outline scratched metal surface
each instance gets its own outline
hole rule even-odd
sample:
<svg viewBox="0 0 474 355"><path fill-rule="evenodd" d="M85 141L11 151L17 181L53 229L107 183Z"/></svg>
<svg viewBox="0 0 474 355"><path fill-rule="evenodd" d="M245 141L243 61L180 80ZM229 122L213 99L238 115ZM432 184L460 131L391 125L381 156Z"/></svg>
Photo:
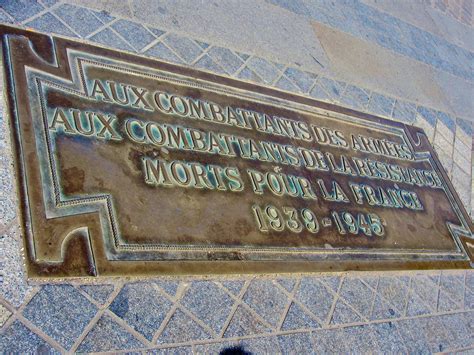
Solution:
<svg viewBox="0 0 474 355"><path fill-rule="evenodd" d="M3 53L7 69L10 115L16 152L16 165L21 197L28 273L30 277L45 278L49 277L221 273L256 273L327 270L441 268L468 267L472 253L472 223L421 129L300 96L183 67L59 38L2 26ZM335 157L368 158L400 166L435 171L440 180L439 188L413 187L423 204L423 212L405 208L394 209L355 204L348 181L395 189L394 183L304 168L300 166L243 158L239 152L235 156L200 153L153 144L151 135L143 127L147 122L205 132L248 138L332 153ZM163 112L172 108L164 95L164 110L153 100L155 92L168 92L179 98L190 98L280 117L341 132L346 138L352 134L388 140L408 147L413 159L403 159L372 154L258 131ZM238 168L244 187L241 192L237 185L225 184L227 191L220 191L214 181L214 188L190 188L186 182L176 182L164 187L143 177L146 161L169 163L177 161ZM330 194L333 181L339 182L351 202L331 202L324 199L319 189L316 197L277 196L269 191L269 183L261 183L262 195L252 191L251 175L247 168L277 176L282 173L300 177L315 184L319 178ZM345 211L354 216L377 214L385 232L377 234L373 228L353 234L335 226ZM300 215L300 225L273 228L269 219L258 227L255 204L261 213L270 204L280 210L280 219L289 218L282 212L284 206ZM127 84L128 95L102 95L100 100L90 98L96 81ZM319 220L317 233L314 224L309 227L302 212L311 210ZM125 124L133 119L140 120L132 133ZM83 123L89 118L95 124L81 126L75 118ZM96 94L105 90L95 87Z"/></svg>

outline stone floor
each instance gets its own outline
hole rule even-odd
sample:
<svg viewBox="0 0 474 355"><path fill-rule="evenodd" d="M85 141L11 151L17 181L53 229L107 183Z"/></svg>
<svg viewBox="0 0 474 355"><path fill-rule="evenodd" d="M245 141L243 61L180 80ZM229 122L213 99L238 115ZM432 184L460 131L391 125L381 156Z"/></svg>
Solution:
<svg viewBox="0 0 474 355"><path fill-rule="evenodd" d="M131 0L127 1L93 0L2 0L0 10L1 22L80 39L298 93L419 126L425 129L467 210L473 212L473 152L474 40L471 1L401 1L351 0L347 1L275 0L211 1ZM8 128L2 109L0 120L0 352L67 352L148 351L160 353L216 353L227 347L238 345L253 353L362 352L474 352L474 271L397 272L296 275L248 276L230 278L119 280L41 284L28 284L24 274Z"/></svg>

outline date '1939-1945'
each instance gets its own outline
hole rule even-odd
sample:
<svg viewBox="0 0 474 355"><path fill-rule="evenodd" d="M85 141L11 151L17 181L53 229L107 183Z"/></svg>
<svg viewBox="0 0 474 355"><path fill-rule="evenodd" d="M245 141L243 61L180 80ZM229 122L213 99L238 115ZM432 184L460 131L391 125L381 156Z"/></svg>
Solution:
<svg viewBox="0 0 474 355"><path fill-rule="evenodd" d="M361 235L381 237L385 235L384 223L378 215L373 213L359 213L355 214L345 211L340 212L332 211L329 217L318 218L314 212L308 208L297 209L293 207L286 206L279 208L270 204L263 206L254 204L252 208L258 227L261 232L267 232L271 231L282 232L286 230L295 233L300 233L305 230L311 233L315 234L319 232L321 227L331 227L334 223L340 235Z"/></svg>

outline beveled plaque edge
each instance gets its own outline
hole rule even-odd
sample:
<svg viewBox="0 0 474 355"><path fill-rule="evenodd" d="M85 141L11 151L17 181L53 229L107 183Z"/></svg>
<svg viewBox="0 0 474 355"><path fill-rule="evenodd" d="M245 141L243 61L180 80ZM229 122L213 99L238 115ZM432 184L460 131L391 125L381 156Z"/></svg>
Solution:
<svg viewBox="0 0 474 355"><path fill-rule="evenodd" d="M265 86L241 81L203 71L192 69L182 66L118 51L87 43L82 43L57 36L50 37L48 47L41 33L4 25L0 25L0 33L2 37L2 43L5 36L10 34L32 36L31 43L38 55L51 63L58 47L67 48L71 45L83 45L101 55L112 54L122 60L143 63L148 66L159 67L163 69L182 73L201 79L235 87L246 91L263 93L269 96L304 104L369 121L402 129L414 147L428 151L437 165L437 172L441 174L451 193L472 234L472 222L444 170L441 165L436 153L427 139L422 129L369 114ZM437 268L468 268L473 262L465 261L440 261L386 260L383 265L378 262L360 260L334 265L334 261L324 262L260 261L225 261L221 260L205 261L193 261L137 262L142 264L141 272L136 272L135 275L148 276L159 274L177 275L182 274L269 273L360 270L428 269ZM19 204L23 233L32 234L28 229L28 207L27 186L23 178L20 142L13 127L16 113L14 93L10 91L7 95L7 110L10 124L17 177L18 191L20 195ZM92 250L90 236L82 231L75 231L70 238L75 237L75 244L79 240L86 240L85 247L92 255ZM465 236L460 238L463 247L466 251L466 255L473 255L472 239ZM29 277L40 279L45 276L44 271L39 272L30 266L27 260L27 265ZM5 87L12 87L11 77L5 64L5 80L10 82ZM54 277L79 276L66 273L55 273ZM109 270L105 274L112 277L115 273L121 274L120 270L113 271ZM103 274L96 268L92 268L90 273L97 275ZM25 244L25 256L28 260L28 243ZM153 267L150 264L167 264Z"/></svg>

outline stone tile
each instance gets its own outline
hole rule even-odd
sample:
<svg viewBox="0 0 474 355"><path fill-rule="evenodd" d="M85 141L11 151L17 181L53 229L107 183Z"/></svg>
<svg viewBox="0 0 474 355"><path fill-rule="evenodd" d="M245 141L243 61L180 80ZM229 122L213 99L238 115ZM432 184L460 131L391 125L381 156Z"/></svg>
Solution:
<svg viewBox="0 0 474 355"><path fill-rule="evenodd" d="M368 91L353 85L348 85L341 99L342 104L354 109L361 110L365 110L368 104L369 100L369 93Z"/></svg>
<svg viewBox="0 0 474 355"><path fill-rule="evenodd" d="M409 283L409 278L404 277L380 276L378 286L377 293L383 297L386 300L395 306L399 311L403 311L405 309L408 291Z"/></svg>
<svg viewBox="0 0 474 355"><path fill-rule="evenodd" d="M339 293L342 298L358 312L362 316L367 318L370 314L373 301L375 296L373 290L366 286L361 280L354 278L346 278L343 283L342 287Z"/></svg>
<svg viewBox="0 0 474 355"><path fill-rule="evenodd" d="M342 82L333 80L322 76L319 76L316 84L310 93L311 96L317 99L325 100L329 100L335 102L339 102L341 96L346 84Z"/></svg>
<svg viewBox="0 0 474 355"><path fill-rule="evenodd" d="M377 288L377 287L379 280L379 276L367 276L363 275L365 276L361 276L358 278L370 288L375 291Z"/></svg>
<svg viewBox="0 0 474 355"><path fill-rule="evenodd" d="M145 54L149 56L157 58L174 63L179 63L180 65L184 61L180 58L173 52L164 44L160 42L146 51Z"/></svg>
<svg viewBox="0 0 474 355"><path fill-rule="evenodd" d="M431 144L433 141L435 132L435 128L432 126L430 124L427 120L423 119L425 118L418 113L417 112L416 119L414 125L423 129L427 137Z"/></svg>
<svg viewBox="0 0 474 355"><path fill-rule="evenodd" d="M464 119L458 118L456 120L457 127L464 133L468 136L472 136L474 132L474 130L473 123L470 121Z"/></svg>
<svg viewBox="0 0 474 355"><path fill-rule="evenodd" d="M196 40L194 41L204 50L206 49L211 45L209 44L208 43Z"/></svg>
<svg viewBox="0 0 474 355"><path fill-rule="evenodd" d="M311 329L320 327L318 321L314 319L311 315L307 314L299 305L293 302L290 307L281 328L283 330Z"/></svg>
<svg viewBox="0 0 474 355"><path fill-rule="evenodd" d="M472 98L473 82L462 80L457 80L447 73L442 71L433 72L432 82L434 86L439 88L444 97L443 101L447 101L446 107L439 106L435 103L430 105L433 107L439 107L439 110L447 112L452 112L459 117L470 119L472 116L473 105Z"/></svg>
<svg viewBox="0 0 474 355"><path fill-rule="evenodd" d="M465 185L470 185L471 179L470 181L471 166L472 168L471 159L471 154L470 152L466 154L461 152L454 148L453 153L453 162L455 163L453 167L454 170L458 169L459 172L462 172L462 179L464 180L468 179L467 180L464 184Z"/></svg>
<svg viewBox="0 0 474 355"><path fill-rule="evenodd" d="M171 306L171 302L162 295L153 284L142 282L138 282L125 285L110 306L109 309L149 340L151 340L163 321Z"/></svg>
<svg viewBox="0 0 474 355"><path fill-rule="evenodd" d="M285 69L285 65L274 61L271 61L272 64L281 72Z"/></svg>
<svg viewBox="0 0 474 355"><path fill-rule="evenodd" d="M401 121L405 123L411 124L415 122L416 110L416 106L415 104L404 101L396 100L393 111L392 116L395 119Z"/></svg>
<svg viewBox="0 0 474 355"><path fill-rule="evenodd" d="M234 52L245 62L250 56L249 54L238 52Z"/></svg>
<svg viewBox="0 0 474 355"><path fill-rule="evenodd" d="M108 299L110 295L114 290L114 286L112 285L102 284L100 285L83 285L79 286L81 290L88 294L88 295L100 304L103 305Z"/></svg>
<svg viewBox="0 0 474 355"><path fill-rule="evenodd" d="M421 116L428 124L434 128L435 127L436 127L437 118L436 111L422 106L418 106L417 109L417 114Z"/></svg>
<svg viewBox="0 0 474 355"><path fill-rule="evenodd" d="M250 284L243 298L243 301L259 314L264 319L273 326L278 325L287 304L287 297L277 286L273 284L271 280L253 280Z"/></svg>
<svg viewBox="0 0 474 355"><path fill-rule="evenodd" d="M446 140L445 136L444 136L437 131L435 135L434 142L435 147L438 147L442 153L451 156L453 152L453 141Z"/></svg>
<svg viewBox="0 0 474 355"><path fill-rule="evenodd" d="M65 0L61 2L66 2L94 9L98 11L102 11L106 12L111 15L126 18L132 18L133 16L132 10L130 5L128 2L116 1L111 2L109 1L103 1L99 2L94 0Z"/></svg>
<svg viewBox="0 0 474 355"><path fill-rule="evenodd" d="M393 322L387 322L385 323L380 323L371 325L373 332L375 338L378 345L377 351L385 354L406 353L407 351L404 345L404 341L399 333L397 324Z"/></svg>
<svg viewBox="0 0 474 355"><path fill-rule="evenodd" d="M237 75L237 76L239 79L246 80L258 83L262 83L263 81L254 71L247 67L244 67Z"/></svg>
<svg viewBox="0 0 474 355"><path fill-rule="evenodd" d="M178 347L173 347L156 349L148 350L147 349L146 354L150 354L169 355L184 355L191 354L192 352L192 347L190 346L180 346Z"/></svg>
<svg viewBox="0 0 474 355"><path fill-rule="evenodd" d="M247 354L268 354L275 353L279 346L278 341L276 337L260 337L256 338L253 338L240 340L239 344Z"/></svg>
<svg viewBox="0 0 474 355"><path fill-rule="evenodd" d="M439 120L437 122L436 130L436 134L439 135L440 135L451 144L453 144L454 140L454 133L443 121Z"/></svg>
<svg viewBox="0 0 474 355"><path fill-rule="evenodd" d="M17 206L17 200L15 192L14 179L13 172L10 168L11 161L9 157L4 156L0 156L0 183L2 187L0 191L0 226L6 226L16 218Z"/></svg>
<svg viewBox="0 0 474 355"><path fill-rule="evenodd" d="M234 300L223 290L212 281L193 281L187 290L180 303L184 307L190 311L199 319L207 325L217 333L220 333L228 317L234 303Z"/></svg>
<svg viewBox="0 0 474 355"><path fill-rule="evenodd" d="M450 274L442 273L440 283L440 288L438 306L438 311L452 311L462 309L463 300L464 296L464 274Z"/></svg>
<svg viewBox="0 0 474 355"><path fill-rule="evenodd" d="M322 86L318 83L316 83L316 84L311 90L309 94L312 97L318 100L322 101L333 102L332 98L330 96Z"/></svg>
<svg viewBox="0 0 474 355"><path fill-rule="evenodd" d="M235 54L230 50L226 48L218 47L213 47L207 52L210 57L224 69L226 73L231 75L235 73L243 64L243 62L240 57Z"/></svg>
<svg viewBox="0 0 474 355"><path fill-rule="evenodd" d="M150 32L151 31L154 34L156 38L158 38L162 36L165 32L165 31L149 26L146 26Z"/></svg>
<svg viewBox="0 0 474 355"><path fill-rule="evenodd" d="M459 187L459 185L455 183L454 186L455 189L458 194L462 204L467 211L470 211L471 209L471 195L470 197L471 188L467 189L462 189L464 188Z"/></svg>
<svg viewBox="0 0 474 355"><path fill-rule="evenodd" d="M374 43L354 37L315 22L313 24L314 30L331 61L330 71L337 73L337 77L347 82L354 83L363 87L371 89L388 96L392 96L413 102L419 102L423 104L445 110L448 106L448 99L439 85L433 86L433 73L432 69L423 64L380 47Z"/></svg>
<svg viewBox="0 0 474 355"><path fill-rule="evenodd" d="M33 16L43 10L44 8L38 1L34 0L20 0L18 1L8 1L2 2L1 7L18 22L21 22Z"/></svg>
<svg viewBox="0 0 474 355"><path fill-rule="evenodd" d="M157 344L170 343L175 343L186 342L194 340L199 340L210 339L212 335L191 318L180 310L178 308L168 322L157 340Z"/></svg>
<svg viewBox="0 0 474 355"><path fill-rule="evenodd" d="M136 338L115 321L109 315L104 314L89 332L79 346L77 350L80 353L101 352L122 350L131 349L138 349L144 347L144 344Z"/></svg>
<svg viewBox="0 0 474 355"><path fill-rule="evenodd" d="M251 57L247 62L247 66L260 76L266 84L270 84L274 82L280 75L279 71L274 65L262 58L256 57Z"/></svg>
<svg viewBox="0 0 474 355"><path fill-rule="evenodd" d="M290 67L285 70L284 74L291 80L293 81L300 90L300 91L307 94L312 87L317 77L317 75L294 68Z"/></svg>
<svg viewBox="0 0 474 355"><path fill-rule="evenodd" d="M474 135L468 136L462 129L458 128L457 127L455 141L457 141L461 142L467 146L470 147L472 147L473 143L472 145Z"/></svg>
<svg viewBox="0 0 474 355"><path fill-rule="evenodd" d="M460 45L472 50L473 45L468 38L472 38L472 30L471 30L453 17L449 16L436 6L445 6L445 2L421 2L413 1L396 3L388 2L379 2L374 0L364 2L367 4L397 17L403 21L411 23L417 27L432 33L449 41ZM461 37L461 31L465 35Z"/></svg>
<svg viewBox="0 0 474 355"><path fill-rule="evenodd" d="M470 311L472 312L467 312L459 314L464 318L464 323L466 327L468 332L466 333L469 334L471 337L472 340L472 334L474 334L474 312Z"/></svg>
<svg viewBox="0 0 474 355"><path fill-rule="evenodd" d="M456 185L463 189L464 192L465 190L469 196L471 191L471 189L470 189L472 181L470 171L471 166L464 166L464 168L461 168L457 163L453 163L453 177L452 182ZM469 173L465 172L465 170L469 170Z"/></svg>
<svg viewBox="0 0 474 355"><path fill-rule="evenodd" d="M344 334L343 329L337 328L333 329L323 329L312 332L313 337L314 351L319 354L329 354L333 353L346 354L351 350L347 347L351 345L346 342L346 338Z"/></svg>
<svg viewBox="0 0 474 355"><path fill-rule="evenodd" d="M213 61L210 56L206 54L200 58L194 65L195 68L209 71L213 73L221 74L225 74L225 72L218 64Z"/></svg>
<svg viewBox="0 0 474 355"><path fill-rule="evenodd" d="M470 311L470 312L461 313L461 314L463 317L466 325L469 332L467 333L472 334L474 334L474 312Z"/></svg>
<svg viewBox="0 0 474 355"><path fill-rule="evenodd" d="M315 354L312 343L311 336L309 333L296 333L292 334L286 335L281 335L277 337L281 352L284 354Z"/></svg>
<svg viewBox="0 0 474 355"><path fill-rule="evenodd" d="M42 0L41 3L46 7L50 7L56 4L59 0Z"/></svg>
<svg viewBox="0 0 474 355"><path fill-rule="evenodd" d="M316 278L308 277L304 277L301 281L295 296L296 299L302 303L315 315L324 323L327 319L332 306L333 300L335 296L321 283Z"/></svg>
<svg viewBox="0 0 474 355"><path fill-rule="evenodd" d="M275 84L274 86L277 88L287 91L292 92L300 92L299 88L295 87L297 86L291 82L285 75L281 76Z"/></svg>
<svg viewBox="0 0 474 355"><path fill-rule="evenodd" d="M288 277L289 278L285 278L277 279L278 284L279 284L285 289L289 292L292 292L295 286L297 281L296 278L292 278Z"/></svg>
<svg viewBox="0 0 474 355"><path fill-rule="evenodd" d="M341 282L341 277L339 276L321 276L323 277L319 277L318 280L319 281L325 285L331 290L335 292L337 292L339 288L339 286Z"/></svg>
<svg viewBox="0 0 474 355"><path fill-rule="evenodd" d="M135 52L135 50L127 43L123 40L109 28L107 28L95 34L89 39L100 44L117 49Z"/></svg>
<svg viewBox="0 0 474 355"><path fill-rule="evenodd" d="M362 322L363 318L358 314L350 307L343 301L339 299L336 304L330 323L331 325L335 325L349 323L353 323Z"/></svg>
<svg viewBox="0 0 474 355"><path fill-rule="evenodd" d="M255 53L263 57L279 63L292 63L297 60L300 65L305 65L310 68L328 67L328 61L317 39L312 31L310 23L305 19L262 1L242 6L239 2L229 1L216 6L209 2L198 3L189 1L175 3L165 2L158 4L152 1L134 1L134 12L140 11L140 19L145 22L159 24L165 28L224 47L230 46L235 50L246 53ZM159 7L166 8L163 12L158 11ZM151 7L155 11L150 11Z"/></svg>
<svg viewBox="0 0 474 355"><path fill-rule="evenodd" d="M7 320L8 320L12 313L4 306L1 303L0 306L0 328L3 327L3 326Z"/></svg>
<svg viewBox="0 0 474 355"><path fill-rule="evenodd" d="M237 296L238 296L245 283L245 281L239 280L233 280L231 281L222 281L221 284L234 295Z"/></svg>
<svg viewBox="0 0 474 355"><path fill-rule="evenodd" d="M253 335L261 333L266 333L272 330L269 328L259 320L251 313L240 305L236 310L224 334L224 337L239 337L247 335Z"/></svg>
<svg viewBox="0 0 474 355"><path fill-rule="evenodd" d="M71 27L80 37L85 37L95 31L104 24L95 16L93 12L85 8L74 6L67 4L63 4L53 11L54 15L55 14Z"/></svg>
<svg viewBox="0 0 474 355"><path fill-rule="evenodd" d="M407 305L406 315L409 316L416 316L429 314L433 313L433 309L428 306L422 299L419 295L411 291L409 295L409 297Z"/></svg>
<svg viewBox="0 0 474 355"><path fill-rule="evenodd" d="M110 14L108 11L104 10L100 11L96 11L89 9L103 24L107 24L113 20L115 19L115 17L110 15Z"/></svg>
<svg viewBox="0 0 474 355"><path fill-rule="evenodd" d="M411 284L411 290L409 294L408 308L407 312L407 316L413 316L427 313L433 311L437 309L438 293L438 287L436 279L431 278L427 275L419 274L412 277ZM421 311L425 310L425 312Z"/></svg>
<svg viewBox="0 0 474 355"><path fill-rule="evenodd" d="M382 298L380 294L377 294L375 298L374 304L372 312L370 319L388 319L397 318L401 316L404 312L404 308L400 309L396 308L390 303L386 301Z"/></svg>
<svg viewBox="0 0 474 355"><path fill-rule="evenodd" d="M468 310L474 310L474 292L466 288L464 298L464 308Z"/></svg>
<svg viewBox="0 0 474 355"><path fill-rule="evenodd" d="M137 23L125 20L119 20L112 25L112 28L118 33L127 41L129 45L133 47L135 50L140 51L149 44L157 38L142 25Z"/></svg>
<svg viewBox="0 0 474 355"><path fill-rule="evenodd" d="M6 353L13 354L24 354L28 353L35 354L60 354L60 352L56 350L45 341L22 324L17 320L6 329L2 333L0 337L0 352L6 354Z"/></svg>
<svg viewBox="0 0 474 355"><path fill-rule="evenodd" d="M472 346L474 343L474 333L470 327L469 328L468 320L463 313L453 314L443 315L439 316L439 319L447 331L448 335L446 348L451 349L464 348Z"/></svg>
<svg viewBox="0 0 474 355"><path fill-rule="evenodd" d="M22 247L22 243L19 239L19 236L12 230L11 230L0 236L0 288L0 295L13 306L18 308L24 301L34 290L34 288L28 285L24 268L22 256L20 251Z"/></svg>
<svg viewBox="0 0 474 355"><path fill-rule="evenodd" d="M370 353L375 352L378 348L374 335L373 328L369 325L363 325L359 326L355 326L351 327L343 328L343 333L346 340L347 344L350 344L350 351L354 353Z"/></svg>
<svg viewBox="0 0 474 355"><path fill-rule="evenodd" d="M466 159L469 161L472 161L472 141L470 145L468 145L462 140L457 136L455 138L454 146L454 150L456 151Z"/></svg>
<svg viewBox="0 0 474 355"><path fill-rule="evenodd" d="M61 22L58 18L53 15L49 13L45 13L45 14L27 23L26 26L33 28L40 31L46 32L50 32L56 34L72 37L77 37L77 35L75 34Z"/></svg>
<svg viewBox="0 0 474 355"><path fill-rule="evenodd" d="M474 272L469 270L466 270L465 281L465 287L469 289L474 292Z"/></svg>
<svg viewBox="0 0 474 355"><path fill-rule="evenodd" d="M206 344L200 344L195 346L196 352L198 354L239 354L243 355L258 354L271 354L278 350L278 342L276 337L257 337L259 338L242 339L238 341Z"/></svg>
<svg viewBox="0 0 474 355"><path fill-rule="evenodd" d="M180 285L180 282L178 281L167 280L163 279L164 280L151 280L151 282L157 285L169 295L172 297L175 297L178 289Z"/></svg>
<svg viewBox="0 0 474 355"><path fill-rule="evenodd" d="M8 14L2 9L0 7L0 22L5 23L15 23L15 20Z"/></svg>
<svg viewBox="0 0 474 355"><path fill-rule="evenodd" d="M443 123L445 127L451 131L453 133L455 133L456 127L456 122L454 118L448 114L444 112L440 111L438 111L437 114L438 119Z"/></svg>
<svg viewBox="0 0 474 355"><path fill-rule="evenodd" d="M6 118L2 106L3 104L4 103L0 104L0 151L2 150L10 147L9 131L8 124L6 121ZM0 87L3 91L3 83ZM3 75L0 75L2 79L3 81Z"/></svg>
<svg viewBox="0 0 474 355"><path fill-rule="evenodd" d="M39 328L58 342L66 349L70 349L76 340L97 312L97 307L91 303L71 285L46 285L36 294L23 311L23 316L29 320Z"/></svg>
<svg viewBox="0 0 474 355"><path fill-rule="evenodd" d="M241 346L238 341L230 342L227 341L223 342L216 342L204 344L198 344L194 346L195 350L195 353L200 354L225 354L226 351L232 353L232 351L236 351L239 353L244 350Z"/></svg>
<svg viewBox="0 0 474 355"><path fill-rule="evenodd" d="M442 148L436 145L434 147L442 166L448 175L448 177L451 177L451 173L453 164L453 160L449 155L444 153L442 149Z"/></svg>
<svg viewBox="0 0 474 355"><path fill-rule="evenodd" d="M374 114L389 117L391 117L392 111L395 103L395 99L378 93L372 92L369 103L367 111Z"/></svg>
<svg viewBox="0 0 474 355"><path fill-rule="evenodd" d="M202 50L195 42L188 38L173 33L169 33L163 41L171 48L187 63L192 63L202 52Z"/></svg>
<svg viewBox="0 0 474 355"><path fill-rule="evenodd" d="M445 325L441 322L440 317L428 317L426 318L418 318L417 323L418 335L420 336L424 335L424 339L425 338L431 352L439 352L447 350L449 346L452 337L449 332L445 327Z"/></svg>
<svg viewBox="0 0 474 355"><path fill-rule="evenodd" d="M430 348L428 343L424 335L424 332L420 332L420 318L417 319L412 319L404 320L397 322L397 327L400 334L403 340L408 353L413 354L415 353L420 354L430 354Z"/></svg>

